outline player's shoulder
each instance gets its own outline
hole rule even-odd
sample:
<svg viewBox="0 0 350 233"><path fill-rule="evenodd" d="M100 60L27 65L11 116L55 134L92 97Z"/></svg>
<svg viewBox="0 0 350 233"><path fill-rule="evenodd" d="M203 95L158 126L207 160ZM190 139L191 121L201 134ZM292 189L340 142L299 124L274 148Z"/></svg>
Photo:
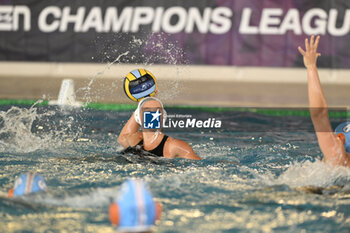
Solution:
<svg viewBox="0 0 350 233"><path fill-rule="evenodd" d="M172 148L173 147L185 147L189 146L189 144L182 140L173 138L173 137L168 136L167 142L165 142L169 145L168 146Z"/></svg>

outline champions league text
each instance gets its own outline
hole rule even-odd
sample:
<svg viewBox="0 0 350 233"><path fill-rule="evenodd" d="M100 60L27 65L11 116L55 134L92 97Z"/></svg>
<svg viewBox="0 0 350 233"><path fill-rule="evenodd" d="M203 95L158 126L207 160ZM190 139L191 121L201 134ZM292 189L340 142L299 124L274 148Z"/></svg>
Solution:
<svg viewBox="0 0 350 233"><path fill-rule="evenodd" d="M282 35L288 32L292 32L297 35L305 34L310 35L316 34L323 35L327 33L333 36L342 36L347 35L350 31L350 8L340 12L336 9L325 10L320 8L312 8L302 13L297 9L292 8L285 11L280 8L264 8L259 12L255 12L250 8L244 8L240 15L240 19L236 19L232 9L225 7L207 8L201 9L194 7L185 8L180 6L167 7L156 7L156 8L144 6L119 8L115 7L108 7L103 9L97 5L89 9L83 6L76 9L68 6L61 7L55 6L48 6L42 9L34 16L29 7L24 5L4 5L0 7L0 31L30 31L34 27L45 33L58 32L65 32L71 30L82 33L93 30L99 33L118 32L139 32L143 26L151 27L153 32L163 32L171 34L183 32L188 33L193 33L196 29L200 33L224 34L229 32L233 27L233 22L238 21L237 26L240 34ZM253 14L258 18L258 22L252 22ZM37 25L33 26L34 20ZM343 18L341 23L339 18ZM174 22L174 18L178 19Z"/></svg>

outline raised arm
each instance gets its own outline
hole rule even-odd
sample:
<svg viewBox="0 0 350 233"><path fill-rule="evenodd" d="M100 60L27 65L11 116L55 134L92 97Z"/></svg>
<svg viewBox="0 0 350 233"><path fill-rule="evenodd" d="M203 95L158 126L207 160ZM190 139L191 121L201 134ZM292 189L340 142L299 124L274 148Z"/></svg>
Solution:
<svg viewBox="0 0 350 233"><path fill-rule="evenodd" d="M316 133L319 145L324 155L324 161L329 162L334 165L341 164L345 157L345 152L344 147L342 142L334 133L329 120L328 113L328 108L326 100L320 82L316 63L317 59L321 54L317 52L317 50L320 38L318 35L315 41L313 36L311 36L310 41L307 39L305 39L305 52L299 45L298 50L303 56L304 64L307 69L308 81L308 90L310 113L311 117Z"/></svg>
<svg viewBox="0 0 350 233"><path fill-rule="evenodd" d="M125 149L126 148L130 146L134 146L138 144L142 139L142 134L143 133L139 132L139 126L134 117L134 112L128 121L123 128L118 138L118 143L122 145Z"/></svg>

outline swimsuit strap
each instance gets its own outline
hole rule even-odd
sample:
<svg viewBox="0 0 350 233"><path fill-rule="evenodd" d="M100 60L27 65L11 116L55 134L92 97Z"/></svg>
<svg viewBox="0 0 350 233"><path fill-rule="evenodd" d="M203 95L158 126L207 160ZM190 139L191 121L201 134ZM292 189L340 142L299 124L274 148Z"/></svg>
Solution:
<svg viewBox="0 0 350 233"><path fill-rule="evenodd" d="M156 155L160 157L163 157L163 154L164 146L168 138L167 134L166 136L165 134L162 140L159 145L155 148L149 151L147 152L149 152Z"/></svg>
<svg viewBox="0 0 350 233"><path fill-rule="evenodd" d="M139 146L143 147L143 139L141 139L141 141L135 146Z"/></svg>

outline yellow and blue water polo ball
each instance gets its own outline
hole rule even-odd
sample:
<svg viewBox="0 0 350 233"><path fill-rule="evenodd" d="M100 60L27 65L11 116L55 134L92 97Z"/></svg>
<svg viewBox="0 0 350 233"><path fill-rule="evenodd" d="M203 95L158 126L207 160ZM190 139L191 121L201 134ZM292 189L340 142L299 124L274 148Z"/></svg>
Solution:
<svg viewBox="0 0 350 233"><path fill-rule="evenodd" d="M132 100L136 102L137 102L144 98L145 97L152 96L150 97L155 96L155 95L157 91L157 83L155 78L153 74L150 72L144 69L136 69L127 74L127 75L124 79L124 80L123 86L125 94Z"/></svg>

